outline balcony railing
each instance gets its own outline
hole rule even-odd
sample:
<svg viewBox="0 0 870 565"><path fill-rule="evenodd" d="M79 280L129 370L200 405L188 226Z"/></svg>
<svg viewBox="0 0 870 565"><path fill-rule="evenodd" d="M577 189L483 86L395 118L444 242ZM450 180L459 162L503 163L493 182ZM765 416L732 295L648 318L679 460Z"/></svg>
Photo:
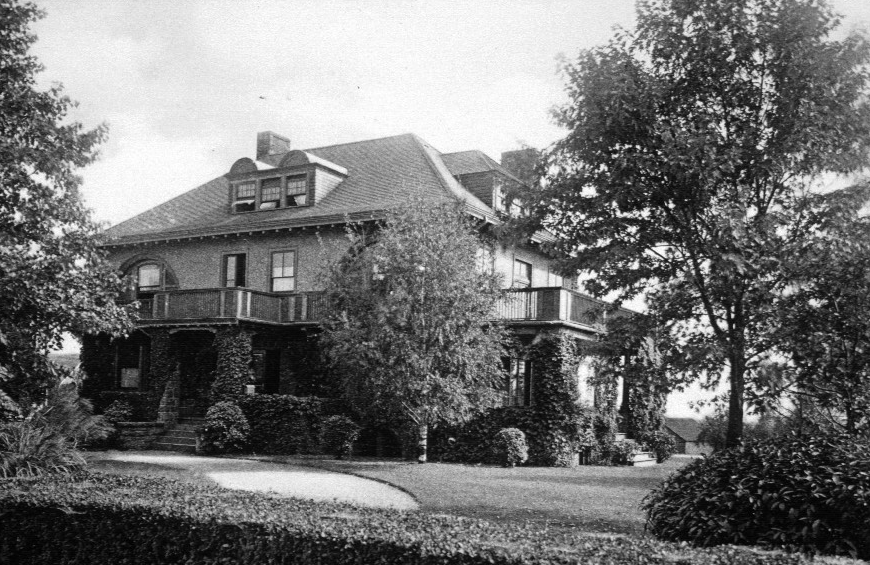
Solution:
<svg viewBox="0 0 870 565"><path fill-rule="evenodd" d="M326 296L321 292L307 292L288 294L280 294L243 289L195 289L157 292L151 298L139 300L140 323L151 324L171 321L246 320L276 324L315 323L325 318L327 307ZM627 311L608 312L606 303L574 291L558 287L510 289L498 303L495 318L509 322L571 322L600 330L604 328L608 316L626 315Z"/></svg>
<svg viewBox="0 0 870 565"><path fill-rule="evenodd" d="M139 310L140 322L151 323L162 321L207 320L248 320L279 324L317 321L323 318L324 311L324 299L322 293L309 293L279 294L243 289L197 289L168 291L155 293L152 298L139 300Z"/></svg>
<svg viewBox="0 0 870 565"><path fill-rule="evenodd" d="M625 316L631 312L622 308L614 312L609 310L609 304L578 292L558 287L540 288L514 289L507 292L497 307L497 319L509 321L554 321L569 322L603 330L609 317Z"/></svg>

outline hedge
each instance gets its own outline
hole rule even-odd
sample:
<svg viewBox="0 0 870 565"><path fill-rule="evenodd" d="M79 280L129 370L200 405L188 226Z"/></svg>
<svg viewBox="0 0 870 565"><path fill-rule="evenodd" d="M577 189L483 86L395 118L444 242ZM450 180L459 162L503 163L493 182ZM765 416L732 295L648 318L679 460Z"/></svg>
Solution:
<svg viewBox="0 0 870 565"><path fill-rule="evenodd" d="M326 417L343 413L343 407L340 401L315 397L297 397L285 395L255 394L244 396L238 399L238 404L248 421L250 428L248 449L254 453L269 454L311 454L319 452L319 437L323 421Z"/></svg>
<svg viewBox="0 0 870 565"><path fill-rule="evenodd" d="M0 562L39 565L74 563L104 564L259 563L339 564L346 563L444 564L691 563L748 564L752 563L791 564L808 562L798 555L763 555L731 547L699 551L648 539L621 537L587 537L562 530L552 531L541 525L496 524L452 516L370 509L348 505L288 499L182 483L170 479L92 474L69 478L6 481L0 489L0 508L5 520L0 532Z"/></svg>

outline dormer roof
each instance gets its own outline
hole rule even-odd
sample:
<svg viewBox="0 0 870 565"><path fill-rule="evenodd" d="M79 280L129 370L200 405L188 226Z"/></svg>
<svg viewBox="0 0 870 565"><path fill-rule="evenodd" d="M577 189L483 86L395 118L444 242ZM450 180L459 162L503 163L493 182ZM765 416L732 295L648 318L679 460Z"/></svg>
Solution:
<svg viewBox="0 0 870 565"><path fill-rule="evenodd" d="M471 215L493 222L499 222L492 208L473 195L459 183L441 153L415 134L404 135L260 156L259 160L243 159L237 160L229 174L211 180L183 194L108 229L104 234L107 246L263 230L342 223L347 219L362 220L382 218L385 211L402 205L413 191L421 191L431 197L463 201ZM230 176L239 173L279 169L306 161L337 172L345 178L320 201L311 206L280 209L241 214L233 213L230 204Z"/></svg>

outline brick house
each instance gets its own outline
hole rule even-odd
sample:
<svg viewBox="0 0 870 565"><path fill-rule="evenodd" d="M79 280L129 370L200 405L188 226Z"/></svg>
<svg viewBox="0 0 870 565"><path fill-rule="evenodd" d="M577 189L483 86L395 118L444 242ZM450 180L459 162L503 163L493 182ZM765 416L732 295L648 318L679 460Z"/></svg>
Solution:
<svg viewBox="0 0 870 565"><path fill-rule="evenodd" d="M522 183L509 169L477 150L443 154L413 134L303 150L291 149L289 139L267 131L257 135L255 159L241 158L231 165L227 173L105 231L104 247L119 271L137 281L129 300L139 300L140 314L136 331L124 341L90 336L83 344L82 361L87 373L86 392L104 406L112 399L127 398L137 407L137 419L174 422L180 417L201 415L207 406L212 372L223 354L222 341L232 336L250 340L252 379L249 389L266 394L317 395L322 385L314 357L319 320L325 314L319 275L322 260L346 252L345 223L375 221L388 209L401 205L413 190L461 201L484 230L499 223L512 211L505 191ZM538 250L540 240L534 239L521 246L498 246L490 260L519 298L504 303L497 315L524 344L532 345L545 334L578 343L594 339L602 330L601 302L576 291L553 270L550 259ZM510 362L510 379L505 384L506 402L517 407L536 404L535 368L530 356L519 355ZM590 364L581 360L569 368L576 377L571 396L592 404L594 392L586 383ZM501 156L504 163L517 161L515 151Z"/></svg>

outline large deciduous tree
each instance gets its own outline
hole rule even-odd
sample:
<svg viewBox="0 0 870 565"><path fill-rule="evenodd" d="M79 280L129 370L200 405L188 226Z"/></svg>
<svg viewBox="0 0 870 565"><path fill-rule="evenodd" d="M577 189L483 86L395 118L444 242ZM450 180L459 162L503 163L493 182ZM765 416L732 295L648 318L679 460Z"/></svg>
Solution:
<svg viewBox="0 0 870 565"><path fill-rule="evenodd" d="M346 396L356 408L373 419L411 422L417 431L418 459L425 462L428 428L439 423L458 423L500 401L505 376L501 368L505 333L500 326L491 324L500 295L500 277L493 273L491 253L459 203L436 203L421 196L412 198L404 207L391 211L376 230L360 228L350 230L351 251L332 268L327 291L334 314L324 326L323 343L328 360L341 377Z"/></svg>
<svg viewBox="0 0 870 565"><path fill-rule="evenodd" d="M32 4L6 0L0 3L0 132L0 393L19 401L36 400L52 372L45 354L60 345L64 332L124 332L128 323L126 312L113 301L122 283L106 262L95 241L99 229L83 205L78 191L80 180L75 170L92 162L96 155L95 148L105 135L105 126L86 131L80 123L65 120L72 103L58 85L44 91L37 88L36 77L43 67L28 51L35 39L28 26L43 14Z"/></svg>
<svg viewBox="0 0 870 565"><path fill-rule="evenodd" d="M870 137L870 108L867 103L868 40L857 32L834 41L830 36L840 22L823 0L654 0L638 2L636 29L617 31L608 45L583 52L577 60L564 64L569 102L555 111L556 121L570 132L547 153L548 178L538 193L535 217L558 235L564 270L592 272L588 287L597 294L618 291L623 299L654 289L649 298L669 328L683 343L686 368L706 369L712 375L726 374L729 381L729 445L741 440L746 388L772 344L765 336L775 299L787 283L780 268L784 256L815 227L806 201L823 175L854 172L865 164Z"/></svg>

